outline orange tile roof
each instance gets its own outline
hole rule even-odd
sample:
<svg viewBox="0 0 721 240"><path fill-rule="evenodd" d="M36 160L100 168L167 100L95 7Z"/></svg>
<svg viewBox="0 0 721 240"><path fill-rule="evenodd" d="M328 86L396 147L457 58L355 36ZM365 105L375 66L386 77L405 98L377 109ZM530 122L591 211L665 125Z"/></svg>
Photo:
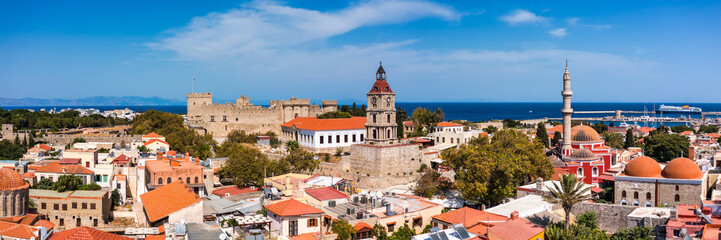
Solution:
<svg viewBox="0 0 721 240"><path fill-rule="evenodd" d="M0 222L0 236L16 238L25 239L37 238L35 232L37 229L30 226L21 224L6 222Z"/></svg>
<svg viewBox="0 0 721 240"><path fill-rule="evenodd" d="M230 187L226 187L218 189L212 191L212 195L213 194L220 196L225 196L226 193L230 194L231 196L245 193L249 193L257 191L259 191L259 188L252 187L254 188L252 190L251 187L241 187L243 188L236 186L228 186Z"/></svg>
<svg viewBox="0 0 721 240"><path fill-rule="evenodd" d="M31 148L32 149L39 149L43 151L47 151L51 149L53 149L49 146L44 144L38 144Z"/></svg>
<svg viewBox="0 0 721 240"><path fill-rule="evenodd" d="M337 190L332 187L324 187L322 188L310 189L306 189L305 191L306 193L314 198L318 199L320 201L336 199L342 199L350 197L346 194Z"/></svg>
<svg viewBox="0 0 721 240"><path fill-rule="evenodd" d="M354 228L356 232L362 230L363 228L367 228L372 229L374 228L368 224L364 222L360 222L353 227Z"/></svg>
<svg viewBox="0 0 721 240"><path fill-rule="evenodd" d="M690 131L685 131L680 133L682 135L690 135L694 132Z"/></svg>
<svg viewBox="0 0 721 240"><path fill-rule="evenodd" d="M69 174L93 174L93 171L88 169L83 166L79 165L62 165L58 162L53 162L48 164L37 169L36 172L60 173L63 173L63 169L65 169L64 173Z"/></svg>
<svg viewBox="0 0 721 240"><path fill-rule="evenodd" d="M22 177L25 178L33 178L35 177L35 173L33 172L27 172L23 174Z"/></svg>
<svg viewBox="0 0 721 240"><path fill-rule="evenodd" d="M645 133L649 133L650 131L654 130L654 128L650 128L650 127L645 126L638 129L639 130Z"/></svg>
<svg viewBox="0 0 721 240"><path fill-rule="evenodd" d="M123 154L119 155L121 156L116 157L113 161L113 163L128 163L130 160L131 159L127 156Z"/></svg>
<svg viewBox="0 0 721 240"><path fill-rule="evenodd" d="M451 122L444 121L439 123L435 126L440 127L455 127L464 126L461 124L453 123Z"/></svg>
<svg viewBox="0 0 721 240"><path fill-rule="evenodd" d="M467 207L464 207L459 209L440 214L432 217L434 219L452 224L463 224L467 228L471 227L481 222L501 222L505 221L509 219L508 217L479 210Z"/></svg>
<svg viewBox="0 0 721 240"><path fill-rule="evenodd" d="M413 126L414 124L414 122L412 121L403 121L403 125L408 126Z"/></svg>
<svg viewBox="0 0 721 240"><path fill-rule="evenodd" d="M90 227L83 226L67 230L54 233L48 240L110 240L133 240L130 238L101 231Z"/></svg>
<svg viewBox="0 0 721 240"><path fill-rule="evenodd" d="M127 180L127 176L122 174L115 174L114 176L117 180L118 181L125 181Z"/></svg>
<svg viewBox="0 0 721 240"><path fill-rule="evenodd" d="M154 132L152 132L150 133L145 135L141 138L164 138L163 136L158 134Z"/></svg>
<svg viewBox="0 0 721 240"><path fill-rule="evenodd" d="M283 216L296 216L310 214L321 214L324 212L321 210L316 208L309 205L303 203L294 199L288 200L269 205L265 206L266 209L278 215Z"/></svg>
<svg viewBox="0 0 721 240"><path fill-rule="evenodd" d="M164 240L166 239L166 235L164 234L160 234L158 235L146 235L145 240Z"/></svg>
<svg viewBox="0 0 721 240"><path fill-rule="evenodd" d="M294 236L289 239L292 240L316 240L320 238L316 238L316 234L320 235L320 233L318 232L312 232L310 233L306 233Z"/></svg>
<svg viewBox="0 0 721 240"><path fill-rule="evenodd" d="M502 239L529 239L532 237L544 232L544 229L535 225L527 220L522 218L519 218L502 223L498 224L488 229L489 235L493 234L498 236Z"/></svg>
<svg viewBox="0 0 721 240"><path fill-rule="evenodd" d="M547 129L547 133L552 134L556 133L554 132L558 132L562 133L563 131L563 125L556 125L551 128Z"/></svg>
<svg viewBox="0 0 721 240"><path fill-rule="evenodd" d="M150 221L154 222L163 218L170 214L201 201L200 197L196 194L181 180L176 180L176 181L146 193L139 195L142 201L146 212Z"/></svg>
<svg viewBox="0 0 721 240"><path fill-rule="evenodd" d="M25 188L29 188L29 184L23 180L21 175L16 172L12 169L4 168L0 168L0 190L13 190Z"/></svg>
<svg viewBox="0 0 721 240"><path fill-rule="evenodd" d="M300 117L292 120L281 125L281 126L286 127L295 127L299 129L311 130L312 131L334 130L365 129L366 117L339 118L335 119L321 119L314 117Z"/></svg>
<svg viewBox="0 0 721 240"><path fill-rule="evenodd" d="M158 142L168 145L169 145L168 143L159 139L152 139L152 140L145 142L144 145L147 146L153 143Z"/></svg>
<svg viewBox="0 0 721 240"><path fill-rule="evenodd" d="M467 229L468 232L473 233L480 236L486 236L488 229L489 228L497 224L501 224L499 223L492 224L486 223L479 223L474 226Z"/></svg>
<svg viewBox="0 0 721 240"><path fill-rule="evenodd" d="M55 226L56 225L47 220L40 220L34 224L34 226L43 227L44 227L49 230L54 228Z"/></svg>
<svg viewBox="0 0 721 240"><path fill-rule="evenodd" d="M708 137L713 138L717 138L721 137L721 134L715 133L711 133L707 134Z"/></svg>

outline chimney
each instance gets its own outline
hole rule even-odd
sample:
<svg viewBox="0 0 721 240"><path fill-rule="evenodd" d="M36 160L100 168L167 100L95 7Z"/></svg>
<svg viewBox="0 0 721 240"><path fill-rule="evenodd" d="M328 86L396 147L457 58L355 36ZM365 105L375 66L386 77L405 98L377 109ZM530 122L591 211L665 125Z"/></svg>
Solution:
<svg viewBox="0 0 721 240"><path fill-rule="evenodd" d="M291 189L290 182L290 176L286 176L285 179L286 190L287 189Z"/></svg>
<svg viewBox="0 0 721 240"><path fill-rule="evenodd" d="M689 146L688 153L689 158L688 156L688 158L693 161L696 161L696 146L690 145L692 146Z"/></svg>
<svg viewBox="0 0 721 240"><path fill-rule="evenodd" d="M518 219L519 217L519 212L517 211L513 211L510 215L510 219L513 220Z"/></svg>
<svg viewBox="0 0 721 240"><path fill-rule="evenodd" d="M482 204L481 207L481 211L485 211L486 207L485 204Z"/></svg>
<svg viewBox="0 0 721 240"><path fill-rule="evenodd" d="M539 177L539 178L536 179L536 191L539 192L543 190L544 184L543 179Z"/></svg>
<svg viewBox="0 0 721 240"><path fill-rule="evenodd" d="M64 167L62 167L62 173L66 173L66 168Z"/></svg>

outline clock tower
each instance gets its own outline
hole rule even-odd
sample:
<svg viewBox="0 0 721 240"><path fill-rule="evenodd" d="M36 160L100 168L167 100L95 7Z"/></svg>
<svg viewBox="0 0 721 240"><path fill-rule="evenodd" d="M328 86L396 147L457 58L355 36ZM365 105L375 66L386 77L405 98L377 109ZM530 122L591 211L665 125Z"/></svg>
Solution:
<svg viewBox="0 0 721 240"><path fill-rule="evenodd" d="M396 109L395 106L395 93L391 90L386 78L386 73L383 68L381 63L376 73L376 80L371 89L367 94L367 106L366 113L367 121L365 125L366 129L366 142L386 142L397 139Z"/></svg>

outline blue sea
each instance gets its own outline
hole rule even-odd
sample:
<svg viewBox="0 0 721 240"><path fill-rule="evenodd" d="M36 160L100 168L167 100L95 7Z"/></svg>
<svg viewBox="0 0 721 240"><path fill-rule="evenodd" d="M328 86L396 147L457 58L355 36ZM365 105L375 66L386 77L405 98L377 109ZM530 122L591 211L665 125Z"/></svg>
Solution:
<svg viewBox="0 0 721 240"><path fill-rule="evenodd" d="M497 119L512 119L521 120L526 119L557 118L562 117L560 111L563 103L557 102L473 102L398 102L400 109L407 110L410 115L415 108L421 107L433 110L440 107L445 114L446 120L487 121ZM652 103L600 103L578 102L572 104L573 111L612 111L616 110L637 111L648 111L647 115L660 117L662 115L653 113L659 106ZM38 110L42 108L49 109L80 108L94 108L103 111L107 110L128 108L140 112L155 110L180 114L186 113L186 105L178 105L174 106L84 106L80 107L70 106L43 106L21 107L1 107L7 110L20 108ZM687 105L701 108L706 112L721 112L721 103L664 103L668 105L680 106ZM610 116L614 114L574 114L573 117L598 117ZM664 114L663 117L678 117L682 114ZM645 114L622 114L626 116L640 116ZM700 118L698 114L691 114L691 118ZM667 123L664 125L678 125L671 123ZM714 118L719 116L710 116Z"/></svg>

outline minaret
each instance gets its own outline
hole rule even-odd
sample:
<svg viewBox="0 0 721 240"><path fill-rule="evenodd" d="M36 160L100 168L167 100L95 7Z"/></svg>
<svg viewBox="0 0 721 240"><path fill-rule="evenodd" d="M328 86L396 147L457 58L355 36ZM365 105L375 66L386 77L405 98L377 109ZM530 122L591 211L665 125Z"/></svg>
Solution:
<svg viewBox="0 0 721 240"><path fill-rule="evenodd" d="M563 135L562 154L566 155L570 155L572 150L571 147L571 114L573 113L573 109L571 107L571 100L572 92L570 86L570 74L568 70L568 65L566 59L566 66L565 71L563 77L563 89L561 93L563 98L563 108L560 110L563 115Z"/></svg>

